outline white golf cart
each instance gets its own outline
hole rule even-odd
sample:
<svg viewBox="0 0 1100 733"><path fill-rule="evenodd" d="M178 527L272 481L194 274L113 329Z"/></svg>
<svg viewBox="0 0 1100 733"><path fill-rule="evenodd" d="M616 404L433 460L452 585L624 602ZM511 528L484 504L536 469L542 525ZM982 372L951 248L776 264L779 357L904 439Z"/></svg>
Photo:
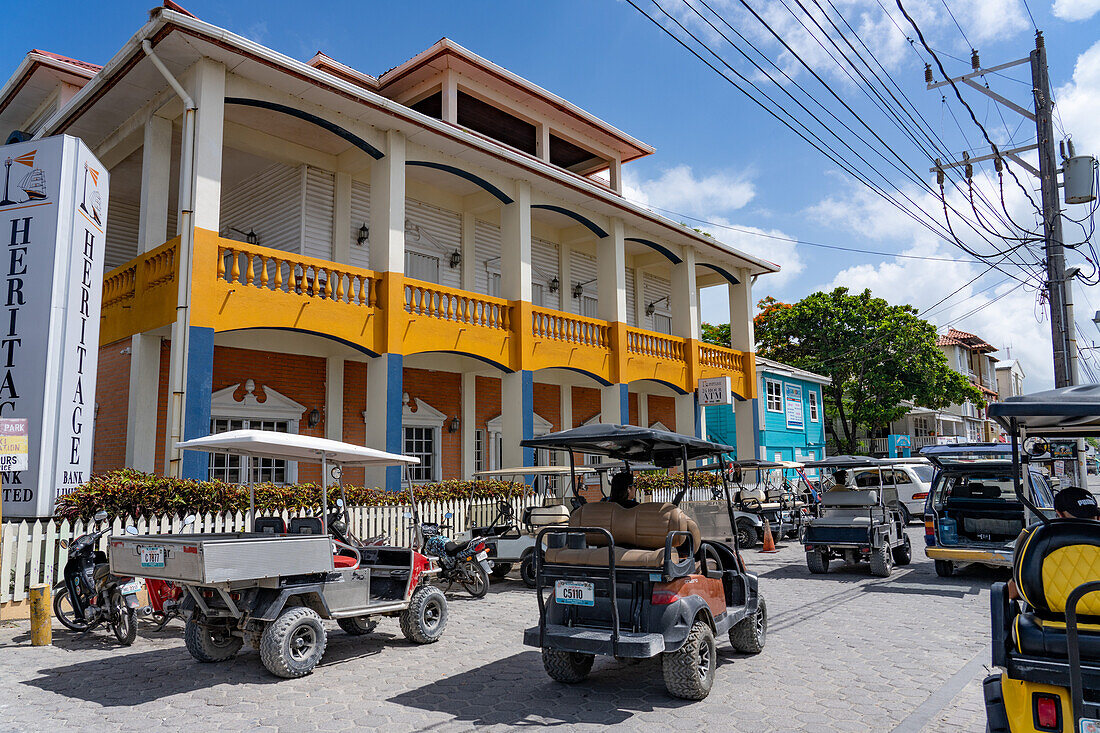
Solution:
<svg viewBox="0 0 1100 733"><path fill-rule="evenodd" d="M308 675L323 656L328 641L322 619L334 619L345 632L356 636L372 632L379 617L398 617L403 634L416 644L438 641L447 623L448 607L443 593L427 581L437 571L429 558L412 548L363 543L349 531L343 499L330 515L326 491L322 491L321 516L295 517L287 525L281 517L256 517L253 487L250 483L250 532L112 537L109 544L112 574L168 580L181 584L188 595L183 614L186 619L185 640L188 651L200 662L220 662L234 657L247 639L258 649L265 668L278 677L291 678ZM241 456L245 477L250 477L253 457L319 463L327 486L330 466L336 479L346 467L378 467L415 464L418 459L316 437L256 430L238 430L177 443L178 448ZM415 523L418 509L411 482L406 482Z"/></svg>
<svg viewBox="0 0 1100 733"><path fill-rule="evenodd" d="M468 509L468 529L455 537L459 542L478 537L484 539L493 567L492 576L499 579L505 577L518 563L521 578L528 587L535 587L534 548L536 534L545 527L567 523L572 508L569 504L567 487L572 479L569 467L543 466L529 466L481 471L474 474L477 478L498 478L504 480L524 481L526 476L533 476L536 493L543 497L541 506L527 507L520 518L516 517L511 503L507 501L488 502L471 499ZM593 474L595 470L578 466L577 475Z"/></svg>

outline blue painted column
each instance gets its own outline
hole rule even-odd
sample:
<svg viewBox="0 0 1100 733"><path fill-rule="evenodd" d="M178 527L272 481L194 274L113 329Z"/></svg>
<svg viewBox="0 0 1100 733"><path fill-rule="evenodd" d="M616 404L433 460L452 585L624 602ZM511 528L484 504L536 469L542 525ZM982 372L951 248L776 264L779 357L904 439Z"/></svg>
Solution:
<svg viewBox="0 0 1100 733"><path fill-rule="evenodd" d="M402 427L403 395L403 355L390 353L372 359L368 365L366 410L367 416L367 442L370 447L392 453L403 453ZM402 468L398 466L385 467L384 475L375 469L367 472L367 486L378 485L388 491L400 491L402 487Z"/></svg>
<svg viewBox="0 0 1100 733"><path fill-rule="evenodd" d="M533 449L522 447L519 442L533 437L534 417L533 392L533 372L529 370L521 370L502 375L501 384L502 443L502 464L508 467L520 465L527 466L533 463Z"/></svg>
<svg viewBox="0 0 1100 733"><path fill-rule="evenodd" d="M184 407L184 441L209 435L210 430L214 344L214 332L212 328L191 326L189 330ZM182 457L181 477L185 479L205 480L208 476L209 457L207 453L196 451L184 451Z"/></svg>
<svg viewBox="0 0 1100 733"><path fill-rule="evenodd" d="M605 386L601 388L601 407L600 422L606 424L629 424L629 390L627 384L620 383Z"/></svg>

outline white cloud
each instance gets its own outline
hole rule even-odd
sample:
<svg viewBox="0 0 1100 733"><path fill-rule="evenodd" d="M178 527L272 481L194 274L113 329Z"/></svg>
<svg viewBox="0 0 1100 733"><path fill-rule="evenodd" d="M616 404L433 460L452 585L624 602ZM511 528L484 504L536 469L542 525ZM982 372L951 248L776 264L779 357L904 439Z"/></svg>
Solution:
<svg viewBox="0 0 1100 733"><path fill-rule="evenodd" d="M1065 132L1072 134L1077 152L1095 155L1100 155L1100 40L1078 57L1075 66L1072 81L1056 90L1056 99L1057 104L1056 112L1065 126ZM1100 9L1100 0L1095 2Z"/></svg>
<svg viewBox="0 0 1100 733"><path fill-rule="evenodd" d="M624 176L624 195L629 199L647 206L654 206L696 217L705 218L707 214L723 213L742 208L755 197L755 186L744 173L719 172L697 177L690 166L680 165L663 171L656 179L641 180L627 171ZM675 219L675 213L667 215Z"/></svg>
<svg viewBox="0 0 1100 733"><path fill-rule="evenodd" d="M1090 18L1100 10L1100 0L1055 0L1052 9L1054 15L1064 20L1071 21L1077 21L1086 20Z"/></svg>

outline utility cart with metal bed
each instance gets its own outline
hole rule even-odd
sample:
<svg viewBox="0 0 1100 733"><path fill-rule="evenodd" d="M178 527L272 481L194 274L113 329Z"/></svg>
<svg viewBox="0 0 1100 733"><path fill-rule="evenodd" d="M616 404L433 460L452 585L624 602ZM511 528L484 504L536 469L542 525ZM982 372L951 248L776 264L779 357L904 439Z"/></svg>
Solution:
<svg viewBox="0 0 1100 733"><path fill-rule="evenodd" d="M889 461L869 457L842 455L806 463L805 467L834 472L834 477L843 474L846 478L845 483L838 483L821 493L822 516L811 519L802 530L800 540L804 547L808 569L813 574L827 573L830 559L842 559L847 565L854 565L864 560L868 561L873 576L888 577L894 565L908 565L912 556L911 542L905 532L895 488L882 480L881 469L891 465ZM859 485L854 481L853 470L867 468L880 469L872 477L864 478Z"/></svg>
<svg viewBox="0 0 1100 733"><path fill-rule="evenodd" d="M556 681L575 684L587 678L596 654L626 659L661 656L665 686L673 696L699 700L708 696L716 675L716 637L727 636L736 650L756 654L764 648L768 612L755 574L747 572L736 546L702 538L698 525L678 507L689 488L689 461L723 456L731 447L669 432L632 426L595 424L523 441L524 446L565 452L572 466L576 453L604 456L627 464L649 462L663 468L681 465L684 485L672 502L617 503L609 500L581 504L570 514L568 526L541 529L535 543L538 624L524 632L524 644L540 648L545 671ZM728 536L733 536L734 512L728 489L724 484Z"/></svg>
<svg viewBox="0 0 1100 733"><path fill-rule="evenodd" d="M426 581L435 570L430 560L412 548L363 544L349 532L343 500L330 515L326 491L322 491L321 516L293 518L287 527L281 517L255 517L254 488L250 484L250 533L135 536L123 535L110 538L110 571L120 575L162 579L179 583L187 591L185 640L188 651L201 663L230 660L248 639L260 652L262 663L277 677L299 677L310 673L323 656L327 641L322 619L335 619L346 633L358 635L372 632L380 616L397 616L404 636L418 644L438 641L447 622L447 602L441 591ZM254 457L320 463L327 484L330 467L337 476L347 467L380 467L418 463L417 459L316 437L256 430L238 430L177 443L180 449L233 454L243 458L244 476L250 476ZM414 518L416 502L411 483L407 484Z"/></svg>

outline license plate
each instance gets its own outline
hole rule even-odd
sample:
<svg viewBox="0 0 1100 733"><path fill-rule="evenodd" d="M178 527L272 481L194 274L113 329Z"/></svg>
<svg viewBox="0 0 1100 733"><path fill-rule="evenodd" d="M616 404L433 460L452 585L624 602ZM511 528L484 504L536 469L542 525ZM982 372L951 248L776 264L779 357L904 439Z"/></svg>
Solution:
<svg viewBox="0 0 1100 733"><path fill-rule="evenodd" d="M487 559L488 555L489 554L485 551L481 551L476 554L476 558L478 561L482 561Z"/></svg>
<svg viewBox="0 0 1100 733"><path fill-rule="evenodd" d="M1100 719L1096 719L1082 718L1080 722L1079 733L1100 733Z"/></svg>
<svg viewBox="0 0 1100 733"><path fill-rule="evenodd" d="M151 567L160 568L164 567L164 547L151 546L140 547L141 568Z"/></svg>
<svg viewBox="0 0 1100 733"><path fill-rule="evenodd" d="M142 579L135 579L120 586L119 590L121 594L125 595L138 593L144 586Z"/></svg>
<svg viewBox="0 0 1100 733"><path fill-rule="evenodd" d="M555 598L557 602L568 605L594 606L594 584L590 582L557 580L555 586Z"/></svg>

